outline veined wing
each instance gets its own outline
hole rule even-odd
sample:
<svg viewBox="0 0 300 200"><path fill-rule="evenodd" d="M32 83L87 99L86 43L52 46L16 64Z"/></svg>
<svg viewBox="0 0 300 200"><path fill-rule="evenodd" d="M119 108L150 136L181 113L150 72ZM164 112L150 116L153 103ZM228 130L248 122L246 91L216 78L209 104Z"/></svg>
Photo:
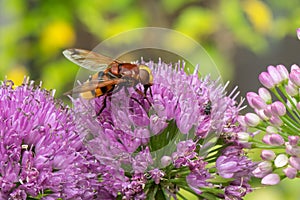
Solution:
<svg viewBox="0 0 300 200"><path fill-rule="evenodd" d="M68 59L79 66L92 71L104 71L111 63L115 62L119 63L121 61L116 60L106 56L96 53L92 51L82 49L78 49L72 48L74 49L67 49L63 51L63 55Z"/></svg>

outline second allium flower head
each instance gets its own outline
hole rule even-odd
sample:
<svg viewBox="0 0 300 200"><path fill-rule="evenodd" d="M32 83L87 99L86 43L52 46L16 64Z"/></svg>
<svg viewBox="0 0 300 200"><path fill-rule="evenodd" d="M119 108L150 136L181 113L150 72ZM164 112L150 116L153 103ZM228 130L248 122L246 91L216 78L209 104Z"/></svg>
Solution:
<svg viewBox="0 0 300 200"><path fill-rule="evenodd" d="M212 81L207 77L199 79L197 69L193 75L186 74L184 64L178 63L174 66L160 61L156 64L152 62L141 62L151 68L154 78L153 85L145 97L139 94L131 88L128 88L129 94L123 90L111 95L99 117L95 115L102 108L104 96L90 101L82 99L73 99L76 112L79 131L85 139L86 146L96 157L101 163L107 165L107 172L101 175L101 183L107 194L116 197L121 194L124 198L138 198L143 199L147 197L172 196L180 195L183 189L203 197L210 193L205 188L215 189L219 196L243 196L249 191L246 178L241 183L241 177L238 172L246 168L251 169L253 165L243 154L238 137L241 127L236 125L238 113L240 106L236 104L233 94L226 98L224 88L218 81ZM230 192L226 188L208 180L217 177L215 168L208 167L210 163L214 163L219 155L216 151L214 146L219 140L219 135L226 136L230 135L230 139L224 139L235 144L236 151L223 151L228 161L245 159L243 162L239 162L230 178L234 178L237 182L229 183L228 187L235 185L245 185L245 194ZM227 161L223 159L218 169L223 170ZM142 85L138 85L139 90L143 90ZM223 148L219 146L219 151Z"/></svg>
<svg viewBox="0 0 300 200"><path fill-rule="evenodd" d="M287 177L291 179L296 177L300 169L300 155L299 140L300 104L299 93L300 83L299 79L300 75L300 68L296 65L292 65L290 72L282 65L275 66L269 66L266 72L262 72L259 77L260 82L265 86L258 90L258 94L250 91L247 95L247 99L250 106L254 109L255 113L249 113L240 118L240 122L246 126L258 129L264 134L261 141L255 140L253 142L252 148L257 148L262 149L261 153L261 157L263 161L259 163L257 167L253 172L255 176L262 179L262 184L270 185L274 185L279 183L281 179ZM253 136L260 132L256 132Z"/></svg>

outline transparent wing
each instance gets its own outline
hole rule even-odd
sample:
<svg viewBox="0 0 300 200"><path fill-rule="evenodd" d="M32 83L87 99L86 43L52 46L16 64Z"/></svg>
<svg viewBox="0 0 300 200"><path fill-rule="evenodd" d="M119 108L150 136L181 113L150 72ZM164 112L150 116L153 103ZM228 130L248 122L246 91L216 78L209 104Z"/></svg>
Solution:
<svg viewBox="0 0 300 200"><path fill-rule="evenodd" d="M104 81L94 80L88 81L80 85L65 93L63 94L66 95L80 93L81 93L94 90L97 88L106 87L104 86L113 85L121 84L119 83L126 81L122 79L111 79L113 80L108 80Z"/></svg>
<svg viewBox="0 0 300 200"><path fill-rule="evenodd" d="M103 71L112 63L115 62L119 63L121 61L116 60L106 56L96 53L92 51L80 49L67 49L63 51L63 55L68 59L79 66L92 71L98 71L96 72Z"/></svg>

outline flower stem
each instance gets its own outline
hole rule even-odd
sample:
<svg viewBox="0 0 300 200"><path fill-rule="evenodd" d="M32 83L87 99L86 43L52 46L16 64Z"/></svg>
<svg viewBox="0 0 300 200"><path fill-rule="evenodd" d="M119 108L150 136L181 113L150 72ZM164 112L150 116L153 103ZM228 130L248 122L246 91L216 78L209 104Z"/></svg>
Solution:
<svg viewBox="0 0 300 200"><path fill-rule="evenodd" d="M294 118L294 119L298 122L293 125L297 126L297 124L300 124L300 120L299 119L286 103L284 99L281 96L276 89L277 88L274 88L270 90L275 94L275 95L285 106L289 112ZM292 106L296 109L297 109L293 102L290 98L288 94L287 97L289 100ZM280 87L279 86L280 92L281 90L284 94L284 90Z"/></svg>

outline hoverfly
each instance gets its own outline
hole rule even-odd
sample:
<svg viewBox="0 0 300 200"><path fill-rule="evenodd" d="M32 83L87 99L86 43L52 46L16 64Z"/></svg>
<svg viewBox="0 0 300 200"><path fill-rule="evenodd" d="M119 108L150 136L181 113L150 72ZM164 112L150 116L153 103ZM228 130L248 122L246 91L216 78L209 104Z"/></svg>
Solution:
<svg viewBox="0 0 300 200"><path fill-rule="evenodd" d="M105 96L103 106L97 115L98 115L102 112L106 105L106 98L116 92L124 88L127 92L127 87L133 87L137 93L141 94L145 97L148 89L150 88L150 94L151 92L151 87L153 83L153 76L151 71L149 67L145 65L141 65L122 62L91 51L80 49L68 49L63 51L64 56L71 61L79 66L92 71L98 72L88 78L90 79L78 86L74 88L70 91L64 94L79 93L80 96L86 99L90 99L106 95ZM144 92L143 92L136 88L138 83L141 83L144 87Z"/></svg>

